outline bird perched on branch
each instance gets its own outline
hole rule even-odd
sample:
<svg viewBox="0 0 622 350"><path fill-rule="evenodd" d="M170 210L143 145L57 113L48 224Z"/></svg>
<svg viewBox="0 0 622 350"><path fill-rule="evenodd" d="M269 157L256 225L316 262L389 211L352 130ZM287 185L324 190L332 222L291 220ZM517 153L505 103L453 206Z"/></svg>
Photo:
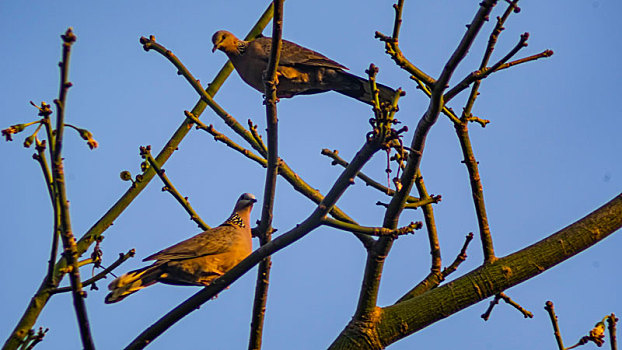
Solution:
<svg viewBox="0 0 622 350"><path fill-rule="evenodd" d="M330 59L319 53L282 39L282 50L277 69L277 98L288 98L297 95L315 94L332 90L372 105L372 97L370 84L368 80L346 72L348 68ZM212 52L218 49L224 52L228 56L239 75L245 82L257 90L263 93L265 89L263 74L267 67L270 56L272 39L268 37L260 37L250 41L240 40L228 31L221 30L215 33L212 38L213 46ZM395 94L395 90L381 84L377 84L380 102L391 102Z"/></svg>
<svg viewBox="0 0 622 350"><path fill-rule="evenodd" d="M207 286L214 280L224 274L249 255L252 251L251 230L249 224L252 205L258 201L251 193L243 193L236 202L232 215L224 223L143 259L143 261L156 260L152 265L126 273L112 281L108 287L111 292L105 298L105 303L114 303L141 289L158 282L175 285Z"/></svg>

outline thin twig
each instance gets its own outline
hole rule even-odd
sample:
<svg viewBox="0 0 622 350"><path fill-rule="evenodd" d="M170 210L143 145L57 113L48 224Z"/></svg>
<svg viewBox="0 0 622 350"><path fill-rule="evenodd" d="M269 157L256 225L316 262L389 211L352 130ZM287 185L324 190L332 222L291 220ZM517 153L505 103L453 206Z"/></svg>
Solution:
<svg viewBox="0 0 622 350"><path fill-rule="evenodd" d="M267 134L267 164L261 217L258 229L258 235L260 242L260 246L264 246L271 241L274 203L279 164L278 149L277 86L277 69L281 53L282 44L283 6L283 0L273 0L274 7L273 26L270 56L267 68L264 74L265 97ZM251 326L248 350L261 350L263 331L271 266L271 257L269 256L260 262L256 281L255 294L251 320ZM250 132L252 138L258 143L255 133Z"/></svg>
<svg viewBox="0 0 622 350"><path fill-rule="evenodd" d="M442 274L443 278L445 278L452 273L457 270L459 265L466 260L468 254L466 254L469 244L472 240L474 236L472 232L467 235L465 241L462 248L460 252L454 261L447 268L443 269Z"/></svg>
<svg viewBox="0 0 622 350"><path fill-rule="evenodd" d="M55 186L56 202L59 209L60 225L60 235L64 250L63 254L70 268L69 277L71 285L73 301L81 337L83 348L88 350L95 349L90 329L86 307L84 300L85 293L82 289L78 264L78 252L75 239L72 230L69 208L65 184L64 169L62 157L62 151L64 131L66 99L68 90L71 84L68 80L69 62L72 44L77 40L70 27L62 36L63 42L63 53L60 68L61 73L59 98L53 101L57 108L57 117L55 133L55 143L54 150L51 156L53 182Z"/></svg>
<svg viewBox="0 0 622 350"><path fill-rule="evenodd" d="M381 227L366 227L330 218L326 218L322 220L322 224L338 229L355 233L359 233L367 235L380 237L381 236L390 236L396 238L399 236L409 234L422 227L422 222L412 222L408 225L397 229L389 229Z"/></svg>
<svg viewBox="0 0 622 350"><path fill-rule="evenodd" d="M393 196L396 192L394 190L388 187L383 185L361 172L357 173L357 177L364 181L367 186L370 186L389 196ZM349 163L339 156L337 150L332 151L328 149L322 149L321 154L333 159L332 165L339 165L343 167L347 167ZM407 196L407 203L419 203L422 201L420 199L412 196Z"/></svg>
<svg viewBox="0 0 622 350"><path fill-rule="evenodd" d="M31 350L39 343L43 340L45 336L49 329L47 328L44 330L41 326L37 332L36 332L32 329L28 331L28 333L26 337L22 342L21 347L20 345L20 350Z"/></svg>
<svg viewBox="0 0 622 350"><path fill-rule="evenodd" d="M440 272L442 264L440 247L433 209L432 204L426 204L421 207L424 214L424 219L426 223L426 227L428 234L428 238L430 247L431 261L431 273L434 274ZM421 201L434 200L428 193L419 170L415 182Z"/></svg>
<svg viewBox="0 0 622 350"><path fill-rule="evenodd" d="M35 146L37 153L33 154L33 158L38 162L41 168L51 202L52 207L54 208L54 221L52 233L52 239L50 253L50 257L48 261L48 266L46 280L48 285L53 285L54 267L57 258L59 238L58 225L58 221L55 188L49 166L48 167L47 159L45 154L46 144L45 140L41 141L35 138L36 145Z"/></svg>
<svg viewBox="0 0 622 350"><path fill-rule="evenodd" d="M462 91L468 88L473 82L482 80L494 72L498 71L499 67L506 63L510 59L521 49L527 46L528 33L523 33L520 37L519 41L511 51L505 56L491 67L486 67L470 74L446 93L444 97L445 103L449 102L453 98Z"/></svg>
<svg viewBox="0 0 622 350"><path fill-rule="evenodd" d="M435 82L435 80L418 68L407 59L406 59L398 45L400 28L402 21L402 14L404 2L403 0L398 0L397 4L392 5L395 11L395 17L393 30L391 38L378 31L375 32L375 37L385 43L385 47L386 53L390 55L397 65L406 71L415 76L419 79L425 82L428 86L432 86Z"/></svg>
<svg viewBox="0 0 622 350"><path fill-rule="evenodd" d="M419 201L411 203L406 203L404 207L404 209L415 209L431 204L435 204L439 203L442 199L442 195L437 195L431 194L428 198L424 199L420 199Z"/></svg>
<svg viewBox="0 0 622 350"><path fill-rule="evenodd" d="M481 316L481 318L485 321L487 321L489 318L494 308L499 302L501 298L500 294L497 294L489 304L488 308L487 309Z"/></svg>
<svg viewBox="0 0 622 350"><path fill-rule="evenodd" d="M503 301L512 306L520 312L522 313L525 318L533 318L533 314L529 311L525 309L519 304L513 300L508 296L502 292L495 296L495 298L491 301L489 306L485 313L480 316L486 321L489 319L490 315L493 310L494 306L498 304L499 300L505 300Z"/></svg>
<svg viewBox="0 0 622 350"><path fill-rule="evenodd" d="M499 294L504 301L516 309L522 314L524 318L533 318L533 313L532 313L524 308L519 304L504 293L503 292Z"/></svg>
<svg viewBox="0 0 622 350"><path fill-rule="evenodd" d="M119 258L108 267L103 270L94 276L88 279L83 282L83 287L88 286L104 278L124 262L135 255L135 249L130 249L126 254L120 253ZM71 287L60 287L49 291L50 295L67 292L71 291Z"/></svg>
<svg viewBox="0 0 622 350"><path fill-rule="evenodd" d="M617 350L616 327L616 325L618 320L616 317L614 313L612 313L612 314L608 316L607 320L609 335L611 350Z"/></svg>
<svg viewBox="0 0 622 350"><path fill-rule="evenodd" d="M460 252L450 266L447 267L440 272L432 271L419 283L412 289L398 300L395 304L405 301L422 294L429 290L438 286L447 276L456 271L458 267L467 257L466 251L470 242L473 238L473 234L469 233L466 237L466 239Z"/></svg>
<svg viewBox="0 0 622 350"><path fill-rule="evenodd" d="M140 150L141 157L147 160L151 167L153 167L156 173L165 185L162 190L170 193L186 211L190 215L190 219L196 223L201 230L207 230L211 227L204 222L190 204L187 197L183 197L168 178L164 171L150 153L151 148L150 146L142 147L141 145Z"/></svg>
<svg viewBox="0 0 622 350"><path fill-rule="evenodd" d="M511 14L516 11L518 0L513 0L506 9L504 13L501 17L497 17L497 21L495 26L490 34L486 50L485 51L479 68L482 69L486 67L495 48L499 36L503 30L505 22ZM462 120L466 120L466 116L471 115L472 108L479 93L478 93L481 81L475 81L471 89L470 94L463 112Z"/></svg>
<svg viewBox="0 0 622 350"><path fill-rule="evenodd" d="M201 121L189 111L184 111L185 115L196 124L196 128L207 132L215 138L213 140L222 142L229 147L237 151L248 158L254 161L260 165L265 168L267 167L267 160L264 158L241 146L234 142L229 138L225 135L217 131L211 124L207 125Z"/></svg>
<svg viewBox="0 0 622 350"><path fill-rule="evenodd" d="M487 213L484 199L484 195L478 163L475 157L468 132L468 124L466 121L462 123L454 125L460 144L464 159L463 161L467 168L470 182L472 196L475 208L484 258L484 262L489 263L496 259L494 251L493 243L487 216Z"/></svg>
<svg viewBox="0 0 622 350"><path fill-rule="evenodd" d="M248 119L248 123L249 129L252 135L256 141L261 147L263 151L262 156L266 157L267 153L267 148L265 145L261 136L258 132L257 129L257 125L253 123L251 119Z"/></svg>
<svg viewBox="0 0 622 350"><path fill-rule="evenodd" d="M545 305L545 309L548 313L554 330L554 335L557 342L558 348L560 350L565 350L563 343L563 342L559 328L558 321L557 317L554 310L554 306L552 302L551 301L547 301Z"/></svg>

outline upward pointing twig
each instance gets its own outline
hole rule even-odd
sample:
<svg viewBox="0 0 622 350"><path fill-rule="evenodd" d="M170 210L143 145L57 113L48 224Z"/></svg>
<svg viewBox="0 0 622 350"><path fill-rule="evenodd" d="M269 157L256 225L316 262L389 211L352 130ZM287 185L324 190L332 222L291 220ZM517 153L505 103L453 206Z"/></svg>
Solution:
<svg viewBox="0 0 622 350"><path fill-rule="evenodd" d="M267 165L261 219L259 226L259 239L262 247L271 241L273 212L277 178L279 166L278 147L277 90L277 69L280 58L282 45L283 0L273 0L274 9L271 53L267 68L264 74L266 115L267 133ZM268 255L259 264L255 293L248 350L261 350L263 328L267 299L271 265L271 259Z"/></svg>
<svg viewBox="0 0 622 350"><path fill-rule="evenodd" d="M88 350L95 348L91 333L84 299L86 295L82 288L78 263L79 256L74 236L72 231L69 207L66 191L62 153L63 139L65 123L64 119L67 93L71 84L68 80L68 73L71 48L76 39L70 27L62 37L63 41L63 53L60 65L61 75L59 97L55 102L57 109L57 118L54 148L51 152L53 181L56 191L56 205L59 209L60 225L60 235L64 249L63 256L67 259L67 263L70 269L69 275L72 291L72 295L83 347Z"/></svg>

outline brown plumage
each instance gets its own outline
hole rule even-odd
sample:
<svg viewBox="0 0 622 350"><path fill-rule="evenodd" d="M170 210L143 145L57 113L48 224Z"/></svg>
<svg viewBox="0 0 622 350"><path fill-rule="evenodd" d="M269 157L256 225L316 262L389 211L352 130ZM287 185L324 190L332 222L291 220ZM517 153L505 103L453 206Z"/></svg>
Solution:
<svg viewBox="0 0 622 350"><path fill-rule="evenodd" d="M372 96L368 80L346 72L347 68L317 52L282 39L282 49L277 72L277 98L288 98L296 95L313 94L333 90L371 105ZM257 90L263 93L265 89L263 79L263 74L267 67L271 49L271 37L261 37L251 41L240 40L228 31L221 30L215 33L212 38L213 46L212 52L218 49L222 51L228 56L239 75L245 82ZM380 84L378 84L380 102L391 102L395 94L395 90Z"/></svg>
<svg viewBox="0 0 622 350"><path fill-rule="evenodd" d="M244 193L239 198L230 217L222 224L147 257L143 261L156 260L152 265L126 273L112 281L108 287L111 292L105 298L106 303L118 302L134 292L158 282L175 285L185 285L206 286L229 270L250 254L252 250L251 232L249 223L252 206L257 201L252 194Z"/></svg>

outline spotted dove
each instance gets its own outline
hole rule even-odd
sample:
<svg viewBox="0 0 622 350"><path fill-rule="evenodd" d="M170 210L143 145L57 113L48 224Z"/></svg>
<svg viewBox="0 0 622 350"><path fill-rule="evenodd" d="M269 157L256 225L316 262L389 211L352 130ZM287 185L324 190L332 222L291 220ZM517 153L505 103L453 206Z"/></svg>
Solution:
<svg viewBox="0 0 622 350"><path fill-rule="evenodd" d="M277 72L277 98L288 98L297 95L314 94L333 90L371 105L372 97L370 85L368 80L346 72L348 68L330 59L319 53L286 40L282 40L282 49ZM242 79L252 87L261 92L265 91L263 79L263 74L267 67L271 49L271 37L260 37L251 41L240 40L228 31L221 30L215 33L212 38L213 46L212 52L218 49L226 54ZM391 102L395 94L395 90L381 84L377 84L380 102Z"/></svg>
<svg viewBox="0 0 622 350"><path fill-rule="evenodd" d="M147 257L143 261L156 260L152 265L126 273L112 281L108 287L111 292L105 298L105 303L114 303L120 301L132 293L158 282L175 285L207 286L214 280L228 271L251 253L252 249L251 232L249 224L250 214L253 204L257 201L251 193L244 193L239 198L230 217L222 224Z"/></svg>

